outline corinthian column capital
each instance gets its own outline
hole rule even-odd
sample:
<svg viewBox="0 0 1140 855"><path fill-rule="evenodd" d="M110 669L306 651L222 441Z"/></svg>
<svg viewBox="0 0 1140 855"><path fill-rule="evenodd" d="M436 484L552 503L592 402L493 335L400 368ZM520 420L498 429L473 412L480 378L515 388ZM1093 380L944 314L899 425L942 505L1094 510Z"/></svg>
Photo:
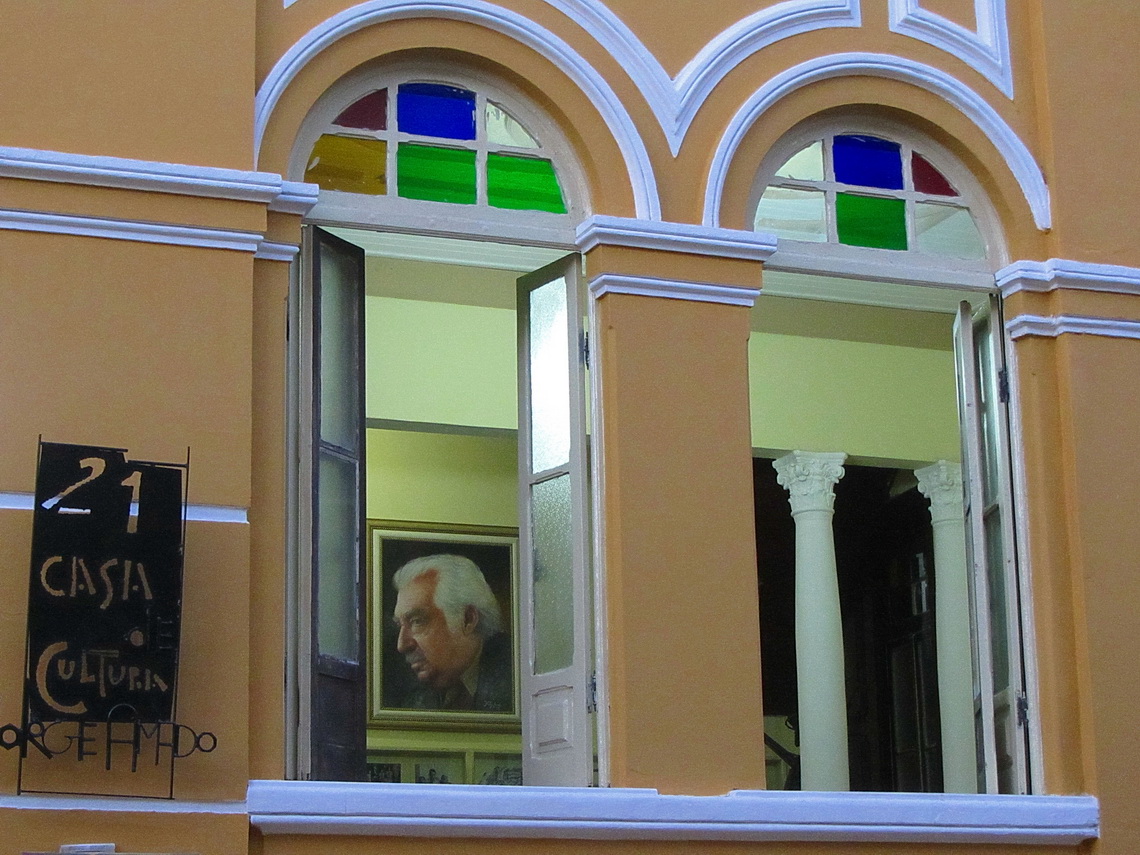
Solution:
<svg viewBox="0 0 1140 855"><path fill-rule="evenodd" d="M963 499L963 479L960 465L942 460L914 472L918 482L918 489L930 501L932 522L960 521L964 518Z"/></svg>
<svg viewBox="0 0 1140 855"><path fill-rule="evenodd" d="M793 451L773 462L779 484L788 490L793 515L806 511L832 511L834 506L834 486L844 475L843 464L847 455L841 452L829 453Z"/></svg>

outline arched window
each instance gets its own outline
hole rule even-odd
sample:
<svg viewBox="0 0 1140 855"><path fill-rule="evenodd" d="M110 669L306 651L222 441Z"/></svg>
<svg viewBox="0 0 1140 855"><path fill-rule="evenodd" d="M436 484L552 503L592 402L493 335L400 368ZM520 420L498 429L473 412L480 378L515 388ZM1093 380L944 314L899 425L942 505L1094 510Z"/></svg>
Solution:
<svg viewBox="0 0 1140 855"><path fill-rule="evenodd" d="M749 346L760 578L764 702L772 788L1024 792L1028 785L1029 736L1015 536L1003 338L993 272L1005 259L996 215L976 180L945 147L900 123L834 114L793 128L764 158L752 187L749 214L755 229L777 235L777 250L766 263ZM806 532L804 486L821 512L835 504L829 524ZM824 560L800 543L823 539L831 558Z"/></svg>
<svg viewBox="0 0 1140 855"><path fill-rule="evenodd" d="M909 250L952 258L979 259L986 257L986 246L970 212L958 190L930 160L912 146L869 134L831 134L802 148L780 166L758 202L754 223L756 229L792 239L896 250Z"/></svg>
<svg viewBox="0 0 1140 855"><path fill-rule="evenodd" d="M574 224L585 214L584 184L571 149L560 129L520 91L502 78L449 63L407 62L379 69L367 64L339 81L318 101L303 123L291 157L291 175L321 187L320 200L309 216L310 220L489 235L547 242L571 242Z"/></svg>

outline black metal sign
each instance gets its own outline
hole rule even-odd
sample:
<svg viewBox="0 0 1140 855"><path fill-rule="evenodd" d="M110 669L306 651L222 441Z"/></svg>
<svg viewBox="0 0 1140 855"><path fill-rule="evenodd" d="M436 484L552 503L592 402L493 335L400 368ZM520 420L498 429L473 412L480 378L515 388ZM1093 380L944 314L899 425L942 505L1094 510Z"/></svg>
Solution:
<svg viewBox="0 0 1140 855"><path fill-rule="evenodd" d="M134 720L148 723L172 720L177 676L183 564L183 504L187 465L130 461L123 450L41 442L37 475L28 610L25 730L28 722Z"/></svg>

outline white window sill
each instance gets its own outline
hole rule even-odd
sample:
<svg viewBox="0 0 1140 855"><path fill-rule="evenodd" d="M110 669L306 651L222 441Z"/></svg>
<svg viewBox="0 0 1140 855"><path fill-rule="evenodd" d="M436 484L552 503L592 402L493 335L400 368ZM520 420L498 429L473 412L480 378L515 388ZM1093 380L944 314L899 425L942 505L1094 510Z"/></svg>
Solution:
<svg viewBox="0 0 1140 855"><path fill-rule="evenodd" d="M265 834L290 834L512 838L720 840L741 841L933 842L1026 844L1071 846L1099 836L1099 805L1093 796L1007 796L940 794L841 793L740 791L713 797L662 795L651 789L601 789L342 783L256 780L250 782L246 802L251 824Z"/></svg>

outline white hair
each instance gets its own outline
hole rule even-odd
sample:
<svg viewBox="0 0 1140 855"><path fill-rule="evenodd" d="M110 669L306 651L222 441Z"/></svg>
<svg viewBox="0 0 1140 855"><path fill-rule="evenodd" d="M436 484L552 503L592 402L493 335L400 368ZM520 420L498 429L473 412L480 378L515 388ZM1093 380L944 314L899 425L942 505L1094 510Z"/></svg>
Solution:
<svg viewBox="0 0 1140 855"><path fill-rule="evenodd" d="M435 605L443 612L449 628L454 633L462 623L467 606L473 606L479 613L478 632L485 639L501 630L502 622L500 607L483 574L475 563L466 557L448 554L440 554L413 559L397 570L393 577L393 585L398 593L405 585L431 571L435 571L437 582L434 594Z"/></svg>

